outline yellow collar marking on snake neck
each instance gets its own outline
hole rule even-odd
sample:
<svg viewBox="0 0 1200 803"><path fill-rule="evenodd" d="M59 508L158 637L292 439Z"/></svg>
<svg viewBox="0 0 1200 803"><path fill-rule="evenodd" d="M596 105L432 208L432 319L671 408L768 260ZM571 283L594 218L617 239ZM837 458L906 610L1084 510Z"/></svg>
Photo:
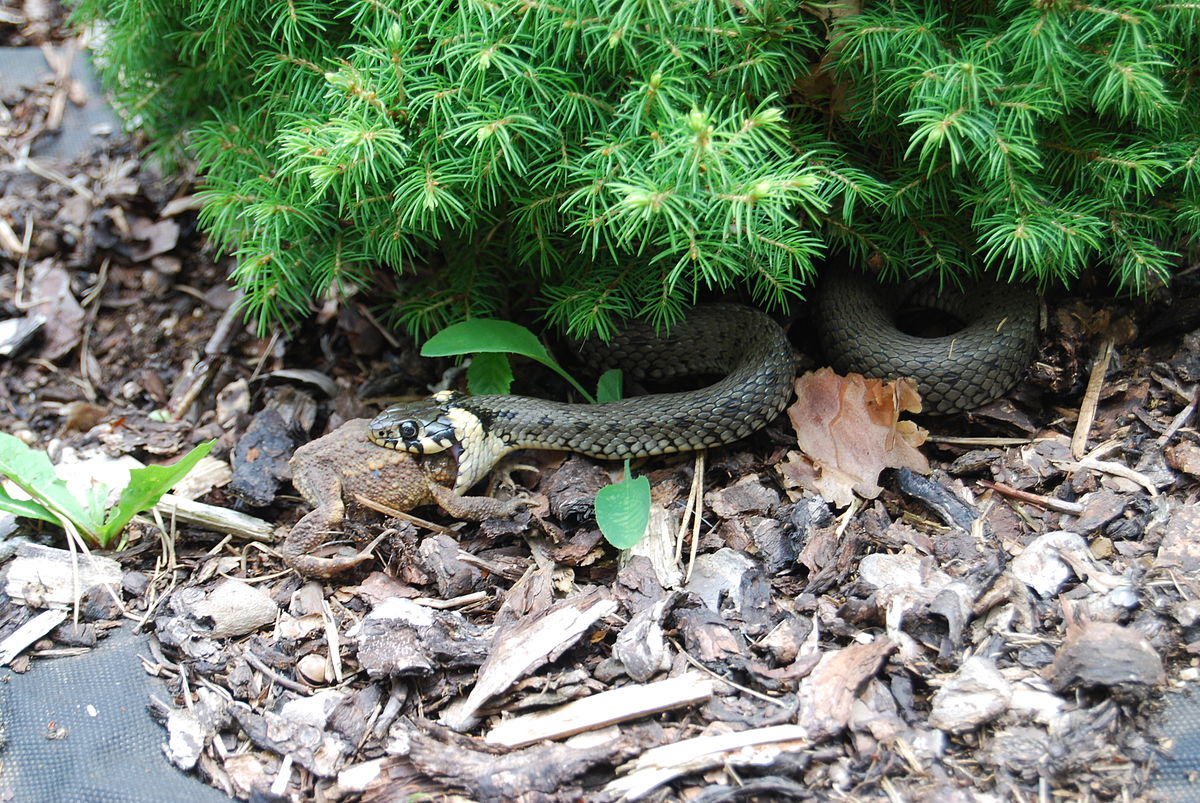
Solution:
<svg viewBox="0 0 1200 803"><path fill-rule="evenodd" d="M499 458L511 453L515 448L506 443L500 438L488 431L479 417L468 411L457 407L450 407L443 415L453 426L460 451L458 457L458 473L454 488L455 493L461 495L478 482L489 472Z"/></svg>

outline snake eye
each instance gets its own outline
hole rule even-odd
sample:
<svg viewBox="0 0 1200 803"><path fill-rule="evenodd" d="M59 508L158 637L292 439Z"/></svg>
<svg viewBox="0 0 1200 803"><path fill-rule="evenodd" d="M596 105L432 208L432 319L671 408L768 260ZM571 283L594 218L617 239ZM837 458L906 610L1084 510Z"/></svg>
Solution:
<svg viewBox="0 0 1200 803"><path fill-rule="evenodd" d="M402 439L409 441L416 439L420 430L419 424L415 421L410 419L404 421L399 424L398 429L399 434Z"/></svg>

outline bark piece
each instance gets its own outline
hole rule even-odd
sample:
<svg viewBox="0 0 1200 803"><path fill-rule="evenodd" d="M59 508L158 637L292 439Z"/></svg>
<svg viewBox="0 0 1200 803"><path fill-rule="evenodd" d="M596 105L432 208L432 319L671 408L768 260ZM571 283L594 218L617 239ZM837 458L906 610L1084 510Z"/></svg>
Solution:
<svg viewBox="0 0 1200 803"><path fill-rule="evenodd" d="M69 273L53 259L39 261L33 268L28 309L30 315L40 316L46 321L43 328L44 338L38 355L50 362L59 359L78 345L82 337L85 313L71 292Z"/></svg>
<svg viewBox="0 0 1200 803"><path fill-rule="evenodd" d="M498 755L469 747L472 741L464 738L441 740L430 733L416 732L411 735L409 759L423 772L444 782L467 790L473 798L484 801L520 800L524 801L582 799L586 797L578 788L572 789L569 785L597 764L610 762L623 747L617 738L592 747L580 748L559 744L538 745Z"/></svg>
<svg viewBox="0 0 1200 803"><path fill-rule="evenodd" d="M700 702L712 696L716 681L698 673L688 674L649 684L627 686L598 694L551 709L504 721L492 729L484 738L488 743L511 748L521 747L548 739L555 739L625 721Z"/></svg>
<svg viewBox="0 0 1200 803"><path fill-rule="evenodd" d="M1152 688L1163 684L1166 678L1161 657L1145 637L1133 629L1108 622L1088 622L1071 630L1056 654L1055 659L1049 670L1051 681L1055 689L1061 691L1078 685L1115 687L1137 698L1146 696Z"/></svg>
<svg viewBox="0 0 1200 803"><path fill-rule="evenodd" d="M809 728L804 725L778 725L741 732L697 737L654 748L643 753L630 765L626 774L609 783L605 792L632 800L639 800L658 787L680 776L718 766L741 766L767 763L782 751L799 751L813 743Z"/></svg>
<svg viewBox="0 0 1200 803"><path fill-rule="evenodd" d="M705 502L716 515L726 519L749 514L766 515L775 509L781 501L778 493L765 485L756 475L751 474L743 477L728 487L712 491L705 495Z"/></svg>
<svg viewBox="0 0 1200 803"><path fill-rule="evenodd" d="M704 663L723 663L745 652L744 638L715 612L703 607L682 609L676 613L676 625L681 629L685 647L690 655Z"/></svg>
<svg viewBox="0 0 1200 803"><path fill-rule="evenodd" d="M1194 576L1200 572L1200 509L1193 505L1180 505L1171 505L1159 528L1162 539L1154 565L1158 568L1172 568L1185 574Z"/></svg>
<svg viewBox="0 0 1200 803"><path fill-rule="evenodd" d="M268 711L261 716L240 707L235 706L230 709L231 715L253 743L264 749L281 756L291 756L296 763L318 776L324 778L334 777L352 752L354 748L338 736L301 719L293 719Z"/></svg>
<svg viewBox="0 0 1200 803"><path fill-rule="evenodd" d="M98 585L109 586L114 594L119 595L122 579L121 565L113 559L93 554L81 554L22 541L16 549L16 557L8 568L5 589L7 596L35 607L51 605L71 605L77 593L84 593Z"/></svg>
<svg viewBox="0 0 1200 803"><path fill-rule="evenodd" d="M1000 673L989 659L979 656L972 656L966 660L956 673L933 696L929 725L954 734L967 732L998 717L1008 709L1013 693L1011 685Z"/></svg>
<svg viewBox="0 0 1200 803"><path fill-rule="evenodd" d="M1027 545L1024 551L1013 560L1010 569L1013 576L1030 586L1043 597L1049 597L1056 593L1073 575L1086 582L1094 591L1105 592L1126 584L1123 579L1104 570L1092 555L1086 541L1076 533L1064 531L1053 531L1039 536Z"/></svg>
<svg viewBox="0 0 1200 803"><path fill-rule="evenodd" d="M867 644L855 644L842 649L824 653L815 669L802 683L800 693L800 709L797 720L804 723L809 734L815 741L835 735L844 729L850 718L854 699L867 681L876 674L886 658L895 650L895 644L887 638L879 638Z"/></svg>
<svg viewBox="0 0 1200 803"><path fill-rule="evenodd" d="M195 599L187 595L184 613L210 636L216 638L245 635L274 622L279 612L278 607L268 594L259 587L233 579L225 579Z"/></svg>
<svg viewBox="0 0 1200 803"><path fill-rule="evenodd" d="M595 492L611 483L610 475L595 461L576 455L569 455L544 485L544 491L548 499L550 512L561 521L579 521L593 516Z"/></svg>
<svg viewBox="0 0 1200 803"><path fill-rule="evenodd" d="M490 699L506 690L518 679L529 674L543 664L554 660L577 641L597 621L617 610L617 602L598 589L557 602L542 614L529 616L497 634L492 651L479 671L477 682L466 700L446 711L443 721L455 730L463 730L470 726L478 709Z"/></svg>
<svg viewBox="0 0 1200 803"><path fill-rule="evenodd" d="M662 624L667 612L683 597L678 592L667 595L656 604L637 613L620 632L613 647L613 655L620 661L629 677L638 682L645 682L654 675L669 668L669 653L663 631Z"/></svg>
<svg viewBox="0 0 1200 803"><path fill-rule="evenodd" d="M495 630L472 624L458 612L436 611L404 598L391 598L377 606L351 633L358 645L358 659L371 678L427 675L438 669L478 666L484 662L492 646Z"/></svg>
<svg viewBox="0 0 1200 803"><path fill-rule="evenodd" d="M461 596L477 589L482 577L482 572L478 567L465 562L459 558L460 548L457 540L447 535L437 534L423 539L418 547L418 552L421 568L432 577L437 587L438 596L445 599Z"/></svg>
<svg viewBox="0 0 1200 803"><path fill-rule="evenodd" d="M685 590L698 596L707 608L717 613L728 612L748 623L765 624L770 604L770 588L759 563L744 553L725 547L712 554L701 555L696 561L695 568Z"/></svg>
<svg viewBox="0 0 1200 803"><path fill-rule="evenodd" d="M265 506L273 501L282 482L291 478L291 470L288 462L295 444L288 426L276 408L271 407L263 410L256 415L234 449L232 459L233 476L228 486L230 492L251 506Z"/></svg>

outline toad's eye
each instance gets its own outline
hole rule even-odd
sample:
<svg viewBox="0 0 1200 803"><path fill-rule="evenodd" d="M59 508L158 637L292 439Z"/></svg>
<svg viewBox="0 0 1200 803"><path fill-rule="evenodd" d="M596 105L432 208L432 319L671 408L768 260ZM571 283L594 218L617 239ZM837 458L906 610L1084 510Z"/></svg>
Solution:
<svg viewBox="0 0 1200 803"><path fill-rule="evenodd" d="M420 426L415 420L405 420L399 424L398 432L401 438L410 441L416 439L420 431Z"/></svg>

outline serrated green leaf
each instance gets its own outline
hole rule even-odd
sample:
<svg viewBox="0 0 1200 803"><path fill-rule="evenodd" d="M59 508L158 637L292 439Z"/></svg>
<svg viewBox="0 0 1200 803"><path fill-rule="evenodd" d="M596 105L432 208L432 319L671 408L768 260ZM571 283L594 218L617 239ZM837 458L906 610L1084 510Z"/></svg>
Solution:
<svg viewBox="0 0 1200 803"><path fill-rule="evenodd" d="M122 492L116 506L109 512L109 516L99 531L97 539L101 546L107 546L114 536L119 534L134 516L156 504L163 494L176 484L194 467L196 463L211 451L216 440L210 440L196 446L185 456L171 465L147 467L131 470L129 483Z"/></svg>
<svg viewBox="0 0 1200 803"><path fill-rule="evenodd" d="M509 394L513 377L509 359L505 353L489 352L476 353L467 369L467 382L469 391L473 394Z"/></svg>
<svg viewBox="0 0 1200 803"><path fill-rule="evenodd" d="M623 394L623 374L621 369L609 369L600 376L597 385L596 399L598 403L620 400Z"/></svg>
<svg viewBox="0 0 1200 803"><path fill-rule="evenodd" d="M631 477L628 459L625 463L625 477L623 481L605 487L596 492L595 509L597 523L606 540L619 549L629 549L643 538L649 520L650 502L650 482L645 476Z"/></svg>

